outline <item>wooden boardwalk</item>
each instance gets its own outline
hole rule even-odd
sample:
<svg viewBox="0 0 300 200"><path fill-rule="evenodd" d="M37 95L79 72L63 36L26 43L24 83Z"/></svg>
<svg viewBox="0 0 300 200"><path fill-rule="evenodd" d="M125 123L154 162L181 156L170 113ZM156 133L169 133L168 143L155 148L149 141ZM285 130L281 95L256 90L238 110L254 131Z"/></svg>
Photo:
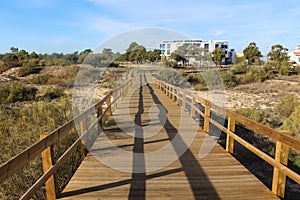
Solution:
<svg viewBox="0 0 300 200"><path fill-rule="evenodd" d="M200 159L199 151L207 135L199 128L193 118L183 111L151 83L151 77L140 73L135 84L136 88L124 98L114 113L113 119L109 122L110 126L98 138L92 148L92 152L88 154L61 195L61 199L191 199L279 199L273 193L232 156L223 149L220 145L216 144L206 157ZM178 156L173 162L169 162L174 156ZM182 152L186 147L186 151Z"/></svg>

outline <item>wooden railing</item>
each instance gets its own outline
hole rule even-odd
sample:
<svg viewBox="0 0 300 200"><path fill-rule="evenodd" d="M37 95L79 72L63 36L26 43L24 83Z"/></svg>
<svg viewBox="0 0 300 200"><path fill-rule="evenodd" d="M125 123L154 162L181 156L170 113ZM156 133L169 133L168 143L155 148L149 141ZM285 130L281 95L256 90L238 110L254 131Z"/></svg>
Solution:
<svg viewBox="0 0 300 200"><path fill-rule="evenodd" d="M34 183L20 199L30 199L45 183L46 187L46 196L48 200L52 199L56 199L56 192L54 181L54 175L62 164L65 162L80 145L84 145L89 135L90 131L99 125L101 128L103 116L107 115L107 119L109 119L112 113L112 109L116 108L119 101L125 94L130 87L132 87L133 79L129 79L125 84L110 92L100 101L76 117L66 123L49 134L42 133L40 140L5 163L0 166L0 184L19 171L27 166L29 162L36 158L38 155L42 154L44 174ZM80 128L81 134L77 140L64 152L62 156L57 159L54 164L52 164L50 147L54 144L58 142L61 138L74 129L76 124L80 124ZM87 129L86 122L89 116L96 116L98 117L96 119Z"/></svg>
<svg viewBox="0 0 300 200"><path fill-rule="evenodd" d="M196 113L204 118L204 124L203 129L205 132L209 132L210 123L227 134L226 143L226 151L230 153L234 153L234 142L237 142L274 167L272 187L272 190L277 196L284 197L286 180L286 175L300 185L300 175L289 168L287 166L289 151L290 148L300 152L300 141L290 136L290 133L273 129L238 114L230 110L228 110L216 105L205 99L197 97L196 96L193 91L183 89L159 80L154 79L158 88L162 90L168 97L177 102L183 109L187 109L187 104L190 108L191 117L195 117ZM276 143L275 159L268 155L240 137L235 132L235 128L236 122L256 132L272 138ZM218 113L227 118L227 127L211 118L211 111ZM205 108L203 113L195 104L200 104Z"/></svg>

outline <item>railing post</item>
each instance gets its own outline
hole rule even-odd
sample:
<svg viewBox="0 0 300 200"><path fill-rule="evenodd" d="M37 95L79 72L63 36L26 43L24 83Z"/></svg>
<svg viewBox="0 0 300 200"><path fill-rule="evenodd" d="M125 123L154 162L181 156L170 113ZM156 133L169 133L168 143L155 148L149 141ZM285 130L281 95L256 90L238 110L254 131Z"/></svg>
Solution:
<svg viewBox="0 0 300 200"><path fill-rule="evenodd" d="M111 104L111 94L109 94L109 96L106 101L107 107L108 105L107 116L107 120L110 120L112 115Z"/></svg>
<svg viewBox="0 0 300 200"><path fill-rule="evenodd" d="M54 177L53 175L46 181L45 185L46 189L46 196L47 200L55 200L56 198L56 191ZM41 154L42 158L43 170L45 174L52 166L52 160L51 149L49 146L48 148L44 150ZM47 136L47 133L44 133L40 134L40 139L42 139Z"/></svg>
<svg viewBox="0 0 300 200"><path fill-rule="evenodd" d="M99 118L102 114L102 105L100 105L97 110L97 118ZM102 117L99 121L99 125L101 129L102 127Z"/></svg>
<svg viewBox="0 0 300 200"><path fill-rule="evenodd" d="M187 90L183 89L182 100L182 107L185 111L186 107L186 91Z"/></svg>
<svg viewBox="0 0 300 200"><path fill-rule="evenodd" d="M195 105L196 99L194 94L192 92L192 96L191 109L191 115L194 119L195 117Z"/></svg>
<svg viewBox="0 0 300 200"><path fill-rule="evenodd" d="M228 134L227 133L226 144L226 151L232 154L233 154L234 150L234 138L233 138ZM227 130L232 131L230 132L235 132L235 121L232 117L228 117L228 123Z"/></svg>
<svg viewBox="0 0 300 200"><path fill-rule="evenodd" d="M169 86L167 84L166 89L166 94L168 98L169 96Z"/></svg>
<svg viewBox="0 0 300 200"><path fill-rule="evenodd" d="M175 101L175 89L173 85L172 90L172 100Z"/></svg>
<svg viewBox="0 0 300 200"><path fill-rule="evenodd" d="M85 118L81 120L80 123L80 129L81 135L83 135L87 129L87 122L86 118ZM86 146L86 141L82 140L81 149L82 155L82 159L84 159L87 154L87 150L85 144Z"/></svg>
<svg viewBox="0 0 300 200"><path fill-rule="evenodd" d="M205 111L204 126L204 131L208 133L209 131L209 127L210 123L209 118L210 120L211 107L210 103L207 101L205 101Z"/></svg>
<svg viewBox="0 0 300 200"><path fill-rule="evenodd" d="M176 96L177 100L177 104L180 105L180 90L177 86L176 88L176 92L177 98Z"/></svg>
<svg viewBox="0 0 300 200"><path fill-rule="evenodd" d="M286 179L286 175L279 169L275 167L274 168L273 175L272 190L276 195L282 198L284 198L285 190ZM276 141L276 145L275 160L280 162L281 164L286 165L288 164L289 148L288 146L278 141ZM289 135L292 133L285 131L282 132L285 134Z"/></svg>

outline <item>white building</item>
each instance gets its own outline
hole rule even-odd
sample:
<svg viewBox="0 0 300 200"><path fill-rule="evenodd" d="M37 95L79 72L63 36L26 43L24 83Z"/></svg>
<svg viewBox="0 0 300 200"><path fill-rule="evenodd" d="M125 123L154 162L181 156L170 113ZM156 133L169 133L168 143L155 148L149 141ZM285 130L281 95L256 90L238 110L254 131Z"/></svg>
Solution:
<svg viewBox="0 0 300 200"><path fill-rule="evenodd" d="M300 45L298 45L292 52L288 53L288 56L290 56L290 60L295 64L300 65Z"/></svg>
<svg viewBox="0 0 300 200"><path fill-rule="evenodd" d="M207 49L210 52L214 51L216 47L221 47L221 48L225 53L225 59L223 60L223 64L231 64L233 60L235 53L234 49L229 49L229 41L227 40L209 40L189 39L185 39L183 40L168 40L164 41L160 44L160 48L162 56L169 58L171 54L181 46L185 44L191 45L195 47Z"/></svg>

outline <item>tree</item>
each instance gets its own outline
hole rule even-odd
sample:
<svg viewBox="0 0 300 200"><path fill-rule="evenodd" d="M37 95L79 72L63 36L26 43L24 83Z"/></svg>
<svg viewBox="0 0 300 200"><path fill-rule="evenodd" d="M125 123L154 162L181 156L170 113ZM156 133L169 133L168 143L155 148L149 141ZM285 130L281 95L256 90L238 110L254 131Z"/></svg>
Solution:
<svg viewBox="0 0 300 200"><path fill-rule="evenodd" d="M113 54L112 49L108 48L104 48L102 51L102 55L104 58L106 60L110 62L112 62L114 57L114 52Z"/></svg>
<svg viewBox="0 0 300 200"><path fill-rule="evenodd" d="M211 54L211 56L217 67L218 63L220 67L221 66L221 62L223 59L224 57L225 59L225 53L226 52L222 51L221 47L217 47Z"/></svg>
<svg viewBox="0 0 300 200"><path fill-rule="evenodd" d="M188 60L188 50L190 46L189 44L183 44L183 45L178 47L175 51L171 53L170 58L178 62L182 62L183 65L185 65L185 64Z"/></svg>
<svg viewBox="0 0 300 200"><path fill-rule="evenodd" d="M4 63L7 69L10 68L19 66L18 60L18 56L16 54L12 53L7 53L2 59L2 60Z"/></svg>
<svg viewBox="0 0 300 200"><path fill-rule="evenodd" d="M146 48L144 46L140 45L139 46L136 42L132 42L129 46L129 47L126 51L126 58L127 60L132 62L135 61L138 63L142 63L142 62L146 57Z"/></svg>
<svg viewBox="0 0 300 200"><path fill-rule="evenodd" d="M271 50L268 54L269 59L273 61L276 61L281 63L282 62L289 61L288 50L288 49L279 44L278 44L271 46Z"/></svg>
<svg viewBox="0 0 300 200"><path fill-rule="evenodd" d="M203 48L201 48L192 46L188 49L187 56L190 62L192 58L195 60L194 67L196 63L196 67L197 66L201 68L205 62L208 63L211 61L211 56L207 49Z"/></svg>
<svg viewBox="0 0 300 200"><path fill-rule="evenodd" d="M12 47L10 49L11 53L18 53L19 52L18 48Z"/></svg>
<svg viewBox="0 0 300 200"><path fill-rule="evenodd" d="M178 64L178 62L182 62L183 64L184 65L187 60L184 56L177 54L175 51L171 53L170 57L171 59L176 61Z"/></svg>
<svg viewBox="0 0 300 200"><path fill-rule="evenodd" d="M94 52L90 49L85 49L85 50L79 53L79 57L77 61L79 63L83 63L84 59L85 61L86 55L87 57L90 53Z"/></svg>
<svg viewBox="0 0 300 200"><path fill-rule="evenodd" d="M292 64L289 62L288 49L279 44L278 44L271 46L271 50L268 54L269 58L268 65L269 65L273 68L277 69L280 74L283 75L288 75L290 68L291 70Z"/></svg>
<svg viewBox="0 0 300 200"><path fill-rule="evenodd" d="M258 47L257 47L255 42L251 42L243 51L245 57L248 61L248 64L251 65L260 61L260 57L262 57L262 55Z"/></svg>
<svg viewBox="0 0 300 200"><path fill-rule="evenodd" d="M18 56L19 60L26 60L30 57L29 56L28 52L23 49L18 52Z"/></svg>
<svg viewBox="0 0 300 200"><path fill-rule="evenodd" d="M29 56L30 59L38 59L39 57L39 56L34 50Z"/></svg>
<svg viewBox="0 0 300 200"><path fill-rule="evenodd" d="M147 54L147 59L152 62L154 62L160 60L161 55L160 57L161 51L159 49L155 49L152 51L148 51Z"/></svg>

